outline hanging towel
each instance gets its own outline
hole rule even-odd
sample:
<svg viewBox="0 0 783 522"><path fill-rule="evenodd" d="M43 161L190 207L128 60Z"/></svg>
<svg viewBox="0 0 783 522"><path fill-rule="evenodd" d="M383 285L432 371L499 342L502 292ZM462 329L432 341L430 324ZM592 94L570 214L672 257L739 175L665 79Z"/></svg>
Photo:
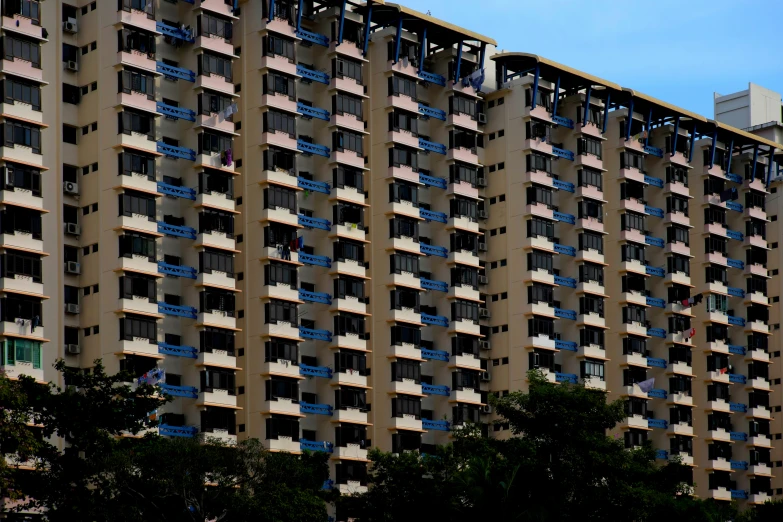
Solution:
<svg viewBox="0 0 783 522"><path fill-rule="evenodd" d="M233 159L232 149L228 149L225 154L226 154L226 166L230 167L231 165L232 167Z"/></svg>
<svg viewBox="0 0 783 522"><path fill-rule="evenodd" d="M651 378L644 381L637 383L641 391L645 393L648 393L654 388L655 380L654 378Z"/></svg>

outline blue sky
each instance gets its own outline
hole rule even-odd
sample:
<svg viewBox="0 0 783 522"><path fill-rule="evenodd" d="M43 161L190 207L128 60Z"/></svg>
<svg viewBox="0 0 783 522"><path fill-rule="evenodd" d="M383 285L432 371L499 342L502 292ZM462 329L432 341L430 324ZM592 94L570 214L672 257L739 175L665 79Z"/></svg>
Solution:
<svg viewBox="0 0 783 522"><path fill-rule="evenodd" d="M783 10L783 2L776 0L473 0L395 0L412 8L494 38L502 49L537 54L606 79L711 118L713 114L713 92L724 94L746 89L749 81L779 92L783 91L783 54L779 36Z"/></svg>

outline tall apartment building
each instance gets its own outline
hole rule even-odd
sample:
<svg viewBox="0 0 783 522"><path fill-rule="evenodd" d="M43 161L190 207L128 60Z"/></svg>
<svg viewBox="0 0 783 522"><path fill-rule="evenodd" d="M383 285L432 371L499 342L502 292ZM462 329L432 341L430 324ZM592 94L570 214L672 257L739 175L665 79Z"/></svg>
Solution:
<svg viewBox="0 0 783 522"><path fill-rule="evenodd" d="M365 489L369 448L428 452L470 421L481 424L487 436L506 437L511 432L492 415L487 395L525 389L528 369L540 369L553 383L582 381L626 402L628 417L616 431L629 448L650 439L662 460L677 456L693 467L698 496L761 502L773 493L771 447L782 430L771 421L770 377L780 374L770 343L765 200L777 144L532 54L495 52L496 41L393 3L337 0L133 0L63 3L16 0L3 3L4 163L2 202L2 366L12 377L24 372L44 381L56 379L50 363L62 356L68 365L88 369L100 358L109 372L166 369L165 391L176 398L159 412L161 435L236 440L259 438L272 452L328 451L334 487L347 494Z"/></svg>

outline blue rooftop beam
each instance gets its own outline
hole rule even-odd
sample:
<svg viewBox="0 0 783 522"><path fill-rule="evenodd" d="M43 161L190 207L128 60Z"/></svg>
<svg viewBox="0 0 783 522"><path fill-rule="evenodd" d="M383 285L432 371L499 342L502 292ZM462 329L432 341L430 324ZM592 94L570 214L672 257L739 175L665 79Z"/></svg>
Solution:
<svg viewBox="0 0 783 522"><path fill-rule="evenodd" d="M728 156L726 168L726 175L730 175L731 170L731 166L733 151L733 146L734 142L733 137L730 141L728 149Z"/></svg>
<svg viewBox="0 0 783 522"><path fill-rule="evenodd" d="M368 9L367 18L365 22L365 28L362 55L366 56L367 52L370 33L371 22L373 6L372 1L368 0L367 5L368 3Z"/></svg>
<svg viewBox="0 0 783 522"><path fill-rule="evenodd" d="M298 7L297 19L296 24L296 29L298 33L301 29L301 22L303 11L303 6L304 0L299 0Z"/></svg>
<svg viewBox="0 0 783 522"><path fill-rule="evenodd" d="M693 157L695 145L695 141L696 141L698 135L697 130L697 126L694 120L693 130L691 138L690 148L688 160L689 160L689 163L693 161Z"/></svg>
<svg viewBox="0 0 783 522"><path fill-rule="evenodd" d="M586 98L584 111L583 116L582 125L583 127L588 123L589 108L591 93L592 86L588 85L586 92Z"/></svg>
<svg viewBox="0 0 783 522"><path fill-rule="evenodd" d="M531 105L531 110L535 109L536 107L537 96L539 79L540 73L540 67L538 63L536 63L534 75L534 79L532 96Z"/></svg>
<svg viewBox="0 0 783 522"><path fill-rule="evenodd" d="M274 16L275 0L270 0L269 11L269 16L267 22L272 22ZM300 3L300 8L301 6L301 1Z"/></svg>
<svg viewBox="0 0 783 522"><path fill-rule="evenodd" d="M675 117L674 133L672 141L672 157L676 152L676 148L678 137L679 130L680 116Z"/></svg>
<svg viewBox="0 0 783 522"><path fill-rule="evenodd" d="M632 97L628 109L628 114L626 122L626 134L625 141L629 140L631 136L631 130L633 118L634 101Z"/></svg>
<svg viewBox="0 0 783 522"><path fill-rule="evenodd" d="M756 171L758 156L758 145L755 145L754 148L753 162L752 164L751 181L752 181L756 179Z"/></svg>
<svg viewBox="0 0 783 522"><path fill-rule="evenodd" d="M456 57L457 62L455 71L454 84L456 84L460 80L462 52L463 42L459 40L457 50L457 59Z"/></svg>
<svg viewBox="0 0 783 522"><path fill-rule="evenodd" d="M602 124L602 134L606 133L606 129L611 98L610 93L607 93L607 96L605 104L604 112L604 116Z"/></svg>
<svg viewBox="0 0 783 522"><path fill-rule="evenodd" d="M714 165L714 161L716 149L717 141L717 125L713 133L712 139L712 143L710 151L710 167L711 169Z"/></svg>
<svg viewBox="0 0 783 522"><path fill-rule="evenodd" d="M395 54L393 64L397 64L398 63L401 44L401 35L403 23L403 19L400 14L398 21L395 39Z"/></svg>
<svg viewBox="0 0 783 522"><path fill-rule="evenodd" d="M773 170L773 166L775 162L774 159L774 154L775 148L771 146L769 153L768 167L768 171L766 179L766 187L768 187L771 181Z"/></svg>
<svg viewBox="0 0 783 522"><path fill-rule="evenodd" d="M420 39L420 52L419 69L419 73L423 72L424 63L426 55L427 37L427 28L425 25L422 35Z"/></svg>
<svg viewBox="0 0 783 522"><path fill-rule="evenodd" d="M561 79L559 75L558 75L555 86L552 113L553 117L557 115L557 111L559 99L560 83Z"/></svg>
<svg viewBox="0 0 783 522"><path fill-rule="evenodd" d="M649 146L649 139L651 131L652 119L652 108L650 108L647 119L646 124L645 146Z"/></svg>
<svg viewBox="0 0 783 522"><path fill-rule="evenodd" d="M345 15L347 0L343 0L340 12L339 26L338 37L338 44L341 44L343 41L343 34Z"/></svg>

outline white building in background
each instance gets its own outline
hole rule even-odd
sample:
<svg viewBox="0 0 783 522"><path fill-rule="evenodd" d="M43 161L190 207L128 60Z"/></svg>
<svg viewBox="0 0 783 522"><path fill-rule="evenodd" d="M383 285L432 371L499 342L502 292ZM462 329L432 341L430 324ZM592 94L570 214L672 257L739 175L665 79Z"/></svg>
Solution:
<svg viewBox="0 0 783 522"><path fill-rule="evenodd" d="M753 133L771 140L783 143L783 104L780 93L749 82L746 90L724 95L714 92L714 112L715 120Z"/></svg>

